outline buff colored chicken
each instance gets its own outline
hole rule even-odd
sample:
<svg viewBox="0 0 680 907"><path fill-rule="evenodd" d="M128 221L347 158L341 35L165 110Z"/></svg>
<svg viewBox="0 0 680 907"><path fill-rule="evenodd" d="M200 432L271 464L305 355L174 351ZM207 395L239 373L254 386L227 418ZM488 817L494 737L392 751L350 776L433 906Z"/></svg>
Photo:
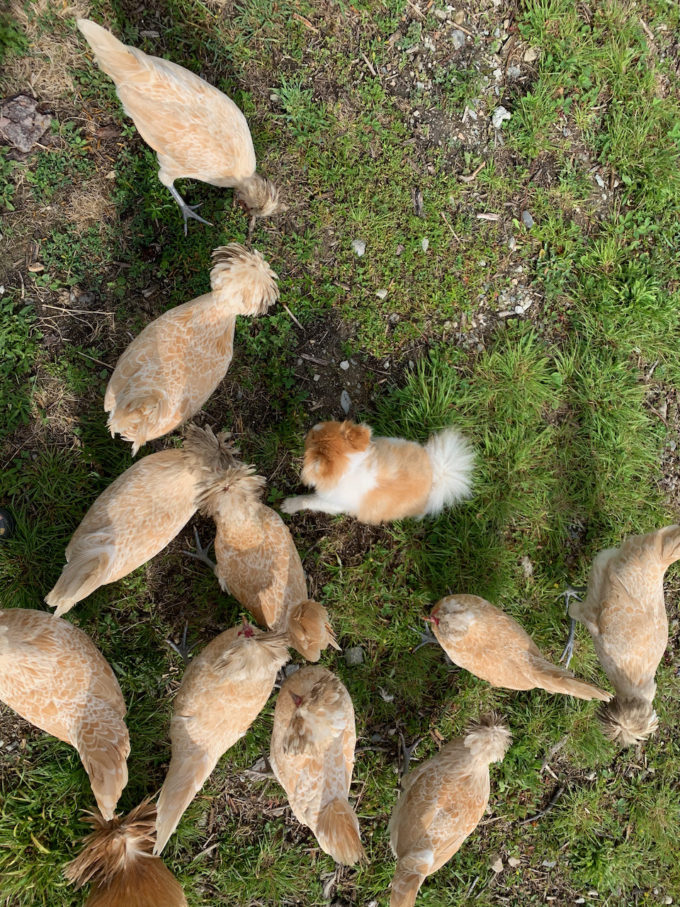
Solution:
<svg viewBox="0 0 680 907"><path fill-rule="evenodd" d="M235 462L218 485L207 481L199 499L201 511L214 519L217 529L215 544L217 564L213 565L199 544L197 556L213 567L223 590L227 591L252 613L257 621L276 631L284 631L290 636L290 644L308 660L317 662L322 650L329 646L339 648L332 633L326 608L309 598L303 567L290 532L277 513L260 501L266 479L254 474L254 467Z"/></svg>
<svg viewBox="0 0 680 907"><path fill-rule="evenodd" d="M295 817L313 831L321 848L340 864L351 865L364 858L357 817L347 800L352 776L356 738L354 711L349 694L338 678L321 666L309 666L301 669L289 677L281 687L275 710L270 755L270 762L273 772L286 793Z"/></svg>
<svg viewBox="0 0 680 907"><path fill-rule="evenodd" d="M169 433L198 412L224 378L232 359L234 334L237 315L254 316L262 314L278 299L277 277L258 251L249 252L236 242L214 250L211 276L211 292L170 310L149 324L133 341L119 359L106 391L104 407L109 416L108 423L112 436L118 434L131 443L133 457L146 442Z"/></svg>
<svg viewBox="0 0 680 907"><path fill-rule="evenodd" d="M241 111L228 97L196 75L173 62L148 55L137 49L123 44L104 28L87 19L77 19L77 25L94 52L97 63L114 81L120 101L146 143L157 152L160 182L168 189L183 213L185 234L189 217L208 224L182 198L173 185L176 180L182 178L196 179L219 187L235 188L235 199L251 214L251 230L256 217L270 216L280 208L278 188L256 172L256 158L249 127Z"/></svg>
<svg viewBox="0 0 680 907"><path fill-rule="evenodd" d="M120 795L128 780L126 760L130 750L128 732L124 720L126 709L121 691L112 669L87 635L69 623L37 610L12 609L0 611L0 700L37 727L75 747L89 776L94 796L105 820L111 820Z"/></svg>
<svg viewBox="0 0 680 907"><path fill-rule="evenodd" d="M605 734L625 747L645 739L657 729L658 719L652 703L656 692L655 673L665 651L668 639L668 622L664 600L663 579L669 566L680 559L680 526L674 525L644 535L628 537L620 547L601 551L594 559L584 601L573 595L568 611L572 619L569 640L565 652L568 664L573 648L575 623L580 620L591 634L597 655L616 692L615 697L601 712Z"/></svg>
<svg viewBox="0 0 680 907"><path fill-rule="evenodd" d="M513 690L525 690L539 688L551 693L560 693L587 700L596 699L606 702L612 698L610 694L577 678L563 668L548 661L519 623L500 609L478 596L462 594L445 597L435 605L430 618L436 638L455 664L495 686Z"/></svg>
<svg viewBox="0 0 680 907"><path fill-rule="evenodd" d="M504 726L492 720L468 730L465 736L451 740L436 755L407 774L402 780L402 792L389 821L390 843L397 860L389 907L411 907L415 904L418 892L425 879L443 866L459 849L481 820L490 796L489 763L502 761L511 741L510 731Z"/></svg>
<svg viewBox="0 0 680 907"><path fill-rule="evenodd" d="M243 737L266 703L272 691L279 669L289 660L288 639L284 634L264 632L244 622L243 626L227 630L211 641L188 666L175 701L171 726L172 758L159 798L157 810L157 837L154 853L159 854L176 828L184 812L213 770L222 755Z"/></svg>
<svg viewBox="0 0 680 907"><path fill-rule="evenodd" d="M159 553L177 534L196 511L199 485L204 488L207 481L219 479L232 460L230 448L209 430L189 425L183 448L163 451L145 457L128 469L106 489L92 505L66 548L66 564L58 581L45 599L47 604L56 608L55 616L61 616L101 586L121 579Z"/></svg>
<svg viewBox="0 0 680 907"><path fill-rule="evenodd" d="M156 808L147 799L123 818L117 816L108 823L95 814L87 818L95 830L86 838L83 852L65 868L65 876L78 887L91 882L90 895L85 903L86 907L187 907L187 902L179 883L158 857L152 855L155 828Z"/></svg>

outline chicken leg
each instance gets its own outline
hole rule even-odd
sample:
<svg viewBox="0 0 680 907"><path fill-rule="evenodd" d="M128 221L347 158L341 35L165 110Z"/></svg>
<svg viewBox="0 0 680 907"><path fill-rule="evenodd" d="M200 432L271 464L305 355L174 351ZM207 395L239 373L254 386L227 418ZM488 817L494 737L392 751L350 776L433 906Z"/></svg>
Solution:
<svg viewBox="0 0 680 907"><path fill-rule="evenodd" d="M568 668L573 655L575 640L576 619L570 617L570 627L567 642L559 661L560 663L564 662L566 668ZM574 587L569 585L561 595L564 599L567 616L569 615L570 600L574 598L579 601L583 601L581 597L587 590L582 587Z"/></svg>
<svg viewBox="0 0 680 907"><path fill-rule="evenodd" d="M172 183L168 188L173 198L178 205L182 214L184 221L184 229L185 237L188 233L188 219L194 219L208 226L214 226L195 212L200 205L190 206L185 202Z"/></svg>

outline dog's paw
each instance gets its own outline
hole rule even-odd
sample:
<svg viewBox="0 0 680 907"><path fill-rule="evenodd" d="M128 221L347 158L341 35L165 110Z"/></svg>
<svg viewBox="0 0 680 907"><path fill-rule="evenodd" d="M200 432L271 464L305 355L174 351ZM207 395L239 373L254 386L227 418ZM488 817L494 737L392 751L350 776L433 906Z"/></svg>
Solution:
<svg viewBox="0 0 680 907"><path fill-rule="evenodd" d="M303 508L302 500L301 496L287 497L281 504L280 507L281 512L288 514L292 514L297 512Z"/></svg>

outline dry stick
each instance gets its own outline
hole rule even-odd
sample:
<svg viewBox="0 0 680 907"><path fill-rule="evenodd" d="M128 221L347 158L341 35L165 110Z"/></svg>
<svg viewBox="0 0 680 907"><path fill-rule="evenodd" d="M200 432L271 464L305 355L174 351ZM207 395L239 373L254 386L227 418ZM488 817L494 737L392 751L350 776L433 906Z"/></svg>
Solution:
<svg viewBox="0 0 680 907"><path fill-rule="evenodd" d="M285 303L282 303L282 305L285 310L297 326L305 333L305 330L299 321Z"/></svg>
<svg viewBox="0 0 680 907"><path fill-rule="evenodd" d="M452 227L444 211L441 211L440 213L442 217L448 228L456 240L456 241L460 243L460 239L455 232Z"/></svg>
<svg viewBox="0 0 680 907"><path fill-rule="evenodd" d="M464 182L469 183L473 181L478 175L486 165L486 161L484 161L469 175L459 175L460 180Z"/></svg>
<svg viewBox="0 0 680 907"><path fill-rule="evenodd" d="M517 823L521 826L537 821L542 818L553 809L559 799L565 791L565 786L559 786L554 792L545 808L534 815Z"/></svg>
<svg viewBox="0 0 680 907"><path fill-rule="evenodd" d="M103 366L104 367L114 372L114 367L94 357L88 355L78 350L73 350L76 354L81 356Z"/></svg>

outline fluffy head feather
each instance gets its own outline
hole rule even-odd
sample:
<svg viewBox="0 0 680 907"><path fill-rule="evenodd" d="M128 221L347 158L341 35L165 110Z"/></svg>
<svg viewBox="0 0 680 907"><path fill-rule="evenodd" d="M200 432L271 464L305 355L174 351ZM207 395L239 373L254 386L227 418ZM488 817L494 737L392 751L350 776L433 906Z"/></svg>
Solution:
<svg viewBox="0 0 680 907"><path fill-rule="evenodd" d="M232 309L239 314L248 315L262 315L280 298L277 283L278 277L258 250L249 251L239 243L231 243L226 246L216 248L212 254L214 265L210 274L211 287L214 293L226 297Z"/></svg>
<svg viewBox="0 0 680 907"><path fill-rule="evenodd" d="M249 679L258 674L268 674L278 671L290 658L288 650L289 636L285 633L264 632L244 621L243 628L224 650L215 667L227 670L233 682L238 682L239 679Z"/></svg>
<svg viewBox="0 0 680 907"><path fill-rule="evenodd" d="M284 208L279 199L279 191L273 182L256 173L253 176L241 182L235 190L235 199L251 216L260 217L270 216Z"/></svg>
<svg viewBox="0 0 680 907"><path fill-rule="evenodd" d="M192 423L186 426L184 433L184 439L182 449L185 462L190 468L202 471L207 474L219 473L237 463L234 456L236 452L234 445L228 440L230 434L223 432L216 436L210 427L201 428Z"/></svg>
<svg viewBox="0 0 680 907"><path fill-rule="evenodd" d="M511 733L507 727L501 723L498 717L493 714L482 719L476 724L469 726L464 739L464 745L469 751L473 759L483 765L487 765L492 762L502 761L512 741Z"/></svg>
<svg viewBox="0 0 680 907"><path fill-rule="evenodd" d="M334 485L346 470L350 455L367 449L371 442L372 430L368 425L358 425L351 421L347 420L342 422L331 421L320 423L310 430L306 436L304 460L301 476L302 482L309 486L321 487Z"/></svg>
<svg viewBox="0 0 680 907"><path fill-rule="evenodd" d="M315 662L319 660L321 651L326 649L329 645L338 650L340 649L335 639L327 611L322 605L309 599L299 604L292 609L288 620L287 629L291 645L309 661Z"/></svg>
<svg viewBox="0 0 680 907"><path fill-rule="evenodd" d="M197 503L199 508L204 515L215 516L217 512L226 508L234 508L243 514L244 509L249 511L259 506L266 481L263 477L255 474L255 467L234 461L233 465L220 474L206 478L200 485Z"/></svg>
<svg viewBox="0 0 680 907"><path fill-rule="evenodd" d="M296 703L296 709L282 743L283 752L295 755L308 751L318 751L329 738L341 733L345 723L344 709L346 692L341 682L334 675L328 674L318 681L306 695L300 698L283 685L280 695L292 695Z"/></svg>
<svg viewBox="0 0 680 907"><path fill-rule="evenodd" d="M159 858L151 856L155 834L156 808L149 800L145 800L125 817L116 817L107 823L99 814L91 813L88 820L95 830L86 838L83 852L65 867L65 877L78 886L92 882L92 890L87 902L88 907L186 907L187 903L180 885Z"/></svg>
<svg viewBox="0 0 680 907"><path fill-rule="evenodd" d="M651 702L634 699L620 699L616 697L601 708L599 714L605 736L614 742L624 747L633 745L646 739L658 729L658 718Z"/></svg>

